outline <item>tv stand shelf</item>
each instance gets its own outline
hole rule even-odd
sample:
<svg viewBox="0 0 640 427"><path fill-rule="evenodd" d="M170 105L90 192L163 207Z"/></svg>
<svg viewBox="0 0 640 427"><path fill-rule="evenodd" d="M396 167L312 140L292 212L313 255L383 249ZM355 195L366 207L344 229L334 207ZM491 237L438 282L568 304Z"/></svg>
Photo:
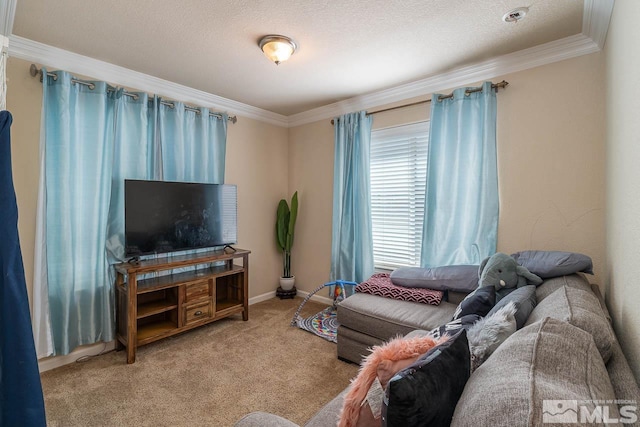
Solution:
<svg viewBox="0 0 640 427"><path fill-rule="evenodd" d="M116 264L117 316L117 334L118 346L125 346L127 355L127 363L134 363L137 347L195 328L238 313L242 314L243 320L248 320L248 256L251 251L238 249L234 252L228 253L223 250L209 251L189 255L167 256L136 262ZM176 269L193 266L197 269L173 274ZM153 273L153 277L138 279L140 275ZM240 265L234 263L235 259L241 261ZM209 265L222 261L221 265Z"/></svg>

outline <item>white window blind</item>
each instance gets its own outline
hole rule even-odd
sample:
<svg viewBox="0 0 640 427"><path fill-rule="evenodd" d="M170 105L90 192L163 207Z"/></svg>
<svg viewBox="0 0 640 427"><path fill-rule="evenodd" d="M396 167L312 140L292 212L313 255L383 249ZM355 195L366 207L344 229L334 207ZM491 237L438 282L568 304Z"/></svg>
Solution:
<svg viewBox="0 0 640 427"><path fill-rule="evenodd" d="M420 260L423 221L429 126L428 122L414 124L373 131L371 141L371 206L375 268L391 270L403 266L419 266Z"/></svg>

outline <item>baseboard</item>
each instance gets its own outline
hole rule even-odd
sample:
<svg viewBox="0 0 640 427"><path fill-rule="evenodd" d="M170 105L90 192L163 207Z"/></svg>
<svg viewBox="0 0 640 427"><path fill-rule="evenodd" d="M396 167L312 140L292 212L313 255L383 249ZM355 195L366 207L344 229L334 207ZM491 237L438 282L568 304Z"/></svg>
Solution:
<svg viewBox="0 0 640 427"><path fill-rule="evenodd" d="M104 342L85 346L75 350L68 355L60 356L55 356L44 358L38 360L38 365L40 373L73 363L83 358L90 357L114 350L116 346L116 340L105 343ZM249 298L249 305L259 303L270 299L276 297L276 290ZM329 298L315 295L309 299L327 305L333 304L333 300ZM309 292L297 290L297 298L304 298L308 296Z"/></svg>
<svg viewBox="0 0 640 427"><path fill-rule="evenodd" d="M250 298L249 301L249 305L252 305L276 297L276 291L272 291ZM316 294L311 297L310 300L327 305L332 305L333 301L331 298L320 296ZM297 290L296 298L306 298L310 293L310 292L299 290Z"/></svg>
<svg viewBox="0 0 640 427"><path fill-rule="evenodd" d="M249 305L251 305L268 300L275 297L276 295L276 290L269 292L256 296L249 298Z"/></svg>
<svg viewBox="0 0 640 427"><path fill-rule="evenodd" d="M103 342L85 346L76 349L68 355L48 357L38 360L38 365L40 373L73 363L80 359L99 355L103 353L111 351L115 349L116 340L108 342Z"/></svg>
<svg viewBox="0 0 640 427"><path fill-rule="evenodd" d="M332 305L333 303L333 299L315 294L309 299L326 305ZM311 293L304 291L298 290L297 292L297 296L300 297L305 298Z"/></svg>

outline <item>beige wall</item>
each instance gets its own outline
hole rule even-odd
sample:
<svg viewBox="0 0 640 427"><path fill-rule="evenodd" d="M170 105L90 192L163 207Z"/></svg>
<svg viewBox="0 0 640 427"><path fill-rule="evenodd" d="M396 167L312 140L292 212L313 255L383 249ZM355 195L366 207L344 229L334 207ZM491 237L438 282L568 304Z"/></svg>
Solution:
<svg viewBox="0 0 640 427"><path fill-rule="evenodd" d="M328 280L330 265L333 192L333 127L328 119L314 123L289 129L289 154L289 190L292 194L296 189L299 193L299 209L294 243L291 256L292 272L296 277L296 288L309 292Z"/></svg>
<svg viewBox="0 0 640 427"><path fill-rule="evenodd" d="M604 253L604 107L601 101L604 97L604 57L600 54L592 54L496 78L494 82L506 79L511 85L498 93L498 157L501 203L498 250L510 253L518 250L533 249L578 251L589 255L594 259L596 276L589 278L595 282L601 282ZM299 288L308 291L328 280L330 267L333 148L333 128L327 120L289 129L290 165L289 188L304 190L304 200L295 247L292 255ZM385 127L428 119L429 103L422 106L375 115L374 128Z"/></svg>
<svg viewBox="0 0 640 427"><path fill-rule="evenodd" d="M510 85L498 94L498 154L500 193L500 217L498 250L509 253L525 249L560 250L581 252L593 257L596 276L589 279L601 284L604 260L604 157L605 153L604 136L605 122L604 95L604 54L596 53L504 76Z"/></svg>
<svg viewBox="0 0 640 427"><path fill-rule="evenodd" d="M638 308L640 301L640 251L638 247L640 240L640 62L637 43L640 38L640 29L636 19L640 14L640 2L633 0L618 0L615 4L605 47L606 60L607 116L607 255L608 290L606 299L614 321L614 326L634 373L636 380L640 380L640 312Z"/></svg>
<svg viewBox="0 0 640 427"><path fill-rule="evenodd" d="M604 248L604 105L604 54L592 54L496 78L509 80L510 86L498 95L498 145L501 209L498 250L506 252L527 249L553 249L583 252L594 258L596 274L591 280L598 283L603 276ZM274 291L281 272L281 259L273 241L275 209L280 198L289 198L294 191L299 191L300 207L292 258L292 269L297 278L296 285L300 290L309 292L328 280L330 265L333 169L333 128L328 119L286 130L286 129L241 117L236 125L229 125L227 152L226 182L237 184L239 193L239 247L251 249L250 297ZM29 63L10 58L8 66L8 108L14 115L12 134L14 177L20 212L19 225L29 292L32 288L33 260L38 173L38 147L41 93L41 84L28 75ZM428 119L429 104L376 115L373 127L378 128ZM614 291L611 302L617 308ZM623 246L618 250L633 253Z"/></svg>
<svg viewBox="0 0 640 427"><path fill-rule="evenodd" d="M237 124L229 123L225 182L238 185L238 216L239 238L238 247L250 249L250 297L274 291L280 274L280 257L275 244L273 234L275 211L278 201L287 194L288 158L287 129L239 116ZM14 120L12 128L12 150L13 172L19 211L19 230L28 290L31 301L35 231L35 216L38 190L39 168L39 132L42 96L41 82L29 75L30 63L9 57L7 77L8 90L7 97L7 109L12 113Z"/></svg>
<svg viewBox="0 0 640 427"><path fill-rule="evenodd" d="M238 227L239 239L237 247L248 249L252 251L250 258L249 296L252 297L275 291L278 286L278 279L281 275L281 257L275 242L275 218L277 205L280 199L287 197L288 158L287 129L239 116L237 124L229 124L228 131L225 182L238 185Z"/></svg>

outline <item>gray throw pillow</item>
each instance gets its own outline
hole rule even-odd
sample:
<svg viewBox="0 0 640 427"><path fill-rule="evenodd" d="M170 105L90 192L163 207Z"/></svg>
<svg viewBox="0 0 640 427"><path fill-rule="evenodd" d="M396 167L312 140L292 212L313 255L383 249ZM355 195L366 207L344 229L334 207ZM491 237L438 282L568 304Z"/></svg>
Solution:
<svg viewBox="0 0 640 427"><path fill-rule="evenodd" d="M516 307L515 319L516 318L517 329L522 328L526 322L529 316L535 307L537 302L536 295L536 285L528 285L517 289L510 293L499 301L491 310L488 314L489 317L494 314L512 301Z"/></svg>
<svg viewBox="0 0 640 427"><path fill-rule="evenodd" d="M516 304L512 301L503 305L500 309L479 320L467 329L467 336L469 343L471 358L471 372L481 365L508 337L516 331Z"/></svg>
<svg viewBox="0 0 640 427"><path fill-rule="evenodd" d="M399 286L425 288L444 291L450 291L468 293L474 291L478 286L478 265L457 265L453 266L444 266L432 268L406 267L402 267L395 270L389 275L392 283Z"/></svg>
<svg viewBox="0 0 640 427"><path fill-rule="evenodd" d="M593 274L593 265L590 257L579 253L558 251L548 251L530 250L515 253L511 255L517 261L519 265L526 267L530 272L537 275L543 279L568 275L579 272Z"/></svg>

